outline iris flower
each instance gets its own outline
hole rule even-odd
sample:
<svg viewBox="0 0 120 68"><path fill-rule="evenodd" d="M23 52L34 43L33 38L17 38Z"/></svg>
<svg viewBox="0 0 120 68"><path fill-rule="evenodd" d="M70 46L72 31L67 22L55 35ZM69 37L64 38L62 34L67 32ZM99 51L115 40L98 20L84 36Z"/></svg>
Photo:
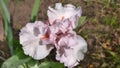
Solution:
<svg viewBox="0 0 120 68"><path fill-rule="evenodd" d="M50 6L48 7L48 11L47 11L48 19L49 19L50 24L55 24L56 22L63 21L63 22L60 22L60 23L63 23L64 22L64 20L68 19L69 22L74 29L77 26L77 21L79 17L81 16L81 8L80 7L76 8L74 5L71 4L64 5L64 8L61 3L57 3L55 4L55 8L52 8ZM65 21L66 22L66 21ZM65 25L64 26L65 26Z"/></svg>
<svg viewBox="0 0 120 68"><path fill-rule="evenodd" d="M81 60L83 60L84 56L84 52L85 54L87 51L87 43L81 36L77 35L75 31L72 30L76 28L78 21L78 19L81 15L81 9L80 7L76 8L74 5L70 4L68 4L64 6L63 7L61 3L56 3L55 6L55 8L48 7L48 11L47 11L49 22L48 22L44 24L43 22L39 21L35 21L35 23L29 23L24 27L21 30L20 35L19 33L20 39L20 45L21 43L25 54L30 56L37 60L43 59L44 58L49 55L50 51L54 48L56 48L56 60L60 61L60 63L64 63L65 66L69 68L73 68L74 66L78 65Z"/></svg>
<svg viewBox="0 0 120 68"><path fill-rule="evenodd" d="M20 34L19 33L20 39L20 44L22 44L23 48L25 54L30 56L34 58L35 59L39 60L45 58L50 52L54 47L52 45L48 45L52 43L49 41L49 37L48 39L46 32L47 34L48 29L47 25L43 24L43 22L39 21L34 22L36 23L29 23L24 27L22 28Z"/></svg>

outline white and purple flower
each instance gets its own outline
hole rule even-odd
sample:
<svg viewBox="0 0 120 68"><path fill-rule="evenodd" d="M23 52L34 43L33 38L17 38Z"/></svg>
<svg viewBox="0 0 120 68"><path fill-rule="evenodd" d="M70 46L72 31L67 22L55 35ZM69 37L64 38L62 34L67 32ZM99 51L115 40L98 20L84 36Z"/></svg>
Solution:
<svg viewBox="0 0 120 68"><path fill-rule="evenodd" d="M61 38L58 42L59 43L58 46L59 47L56 52L57 53L56 58L56 59L62 63L65 63L63 64L69 68L72 68L77 65L78 65L81 60L83 60L84 56L84 53L88 52L87 51L87 44L85 40L80 36L76 35L78 36L71 35L67 35L67 36Z"/></svg>
<svg viewBox="0 0 120 68"><path fill-rule="evenodd" d="M30 56L34 58L35 59L39 60L45 58L50 52L54 47L55 46L49 45L47 45L52 43L50 42L49 39L46 34L48 29L47 25L43 24L41 21L37 21L34 23L29 23L24 27L22 28L20 34L19 33L20 39L20 44L22 44L23 48L25 54ZM48 43L43 43L46 42Z"/></svg>
<svg viewBox="0 0 120 68"><path fill-rule="evenodd" d="M71 4L68 4L63 7L61 3L56 3L55 7L54 9L50 7L49 7L47 12L48 16L49 22L48 22L44 24L43 22L39 21L35 21L35 23L29 23L24 27L21 30L20 35L19 33L20 39L20 44L22 44L23 48L25 54L30 56L37 60L43 59L44 58L49 55L50 51L54 48L56 48L56 60L60 61L62 63L69 68L73 68L74 66L78 65L81 60L83 60L84 56L84 52L85 54L87 51L87 44L85 40L80 36L77 35L75 31L72 30L76 28L78 21L78 19L81 15L81 11L80 7L77 8Z"/></svg>

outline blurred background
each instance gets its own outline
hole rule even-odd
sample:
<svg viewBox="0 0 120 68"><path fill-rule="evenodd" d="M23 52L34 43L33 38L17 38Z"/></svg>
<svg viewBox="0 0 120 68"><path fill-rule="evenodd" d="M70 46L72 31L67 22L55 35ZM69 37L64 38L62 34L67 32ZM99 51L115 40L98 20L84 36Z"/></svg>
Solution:
<svg viewBox="0 0 120 68"><path fill-rule="evenodd" d="M78 68L120 68L120 0L40 0L40 3L38 13L36 17L37 21L38 20L44 21L49 18L47 18L47 12L48 6L54 6L54 4L60 2L64 4L68 4L68 3L72 4L76 6L81 6L82 10L82 16L86 16L86 18L83 25L77 31L77 33L85 38L88 44L88 51L85 56L84 60L80 62L80 65L78 65ZM19 32L22 27L26 25L30 20L30 18L32 10L34 4L34 0L8 0L7 5L6 5L10 14L10 19L11 25L10 23L13 33L13 37L15 40L19 40ZM3 27L2 15L0 12L0 65L7 59L10 57L10 51L7 45L8 45L6 40L5 39L5 33Z"/></svg>

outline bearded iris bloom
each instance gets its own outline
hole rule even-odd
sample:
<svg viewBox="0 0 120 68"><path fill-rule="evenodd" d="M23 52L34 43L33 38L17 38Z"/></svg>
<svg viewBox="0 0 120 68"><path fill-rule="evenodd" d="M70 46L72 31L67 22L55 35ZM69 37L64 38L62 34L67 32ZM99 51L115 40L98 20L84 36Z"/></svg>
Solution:
<svg viewBox="0 0 120 68"><path fill-rule="evenodd" d="M20 35L19 33L20 39L20 44L22 44L22 48L23 48L25 54L30 56L37 60L40 60L44 58L49 55L50 51L54 48L56 48L56 60L60 61L60 63L64 63L65 66L69 68L73 68L74 66L78 65L81 60L83 60L84 56L84 52L85 54L87 51L87 43L81 36L77 35L75 31L72 30L77 27L78 21L78 19L81 15L81 9L79 6L77 9L74 5L70 4L64 5L63 7L61 3L56 3L55 6L55 8L48 7L48 12L47 10L48 18L49 22L48 23L44 23L40 21L36 21L33 23L29 23L24 27L21 30Z"/></svg>

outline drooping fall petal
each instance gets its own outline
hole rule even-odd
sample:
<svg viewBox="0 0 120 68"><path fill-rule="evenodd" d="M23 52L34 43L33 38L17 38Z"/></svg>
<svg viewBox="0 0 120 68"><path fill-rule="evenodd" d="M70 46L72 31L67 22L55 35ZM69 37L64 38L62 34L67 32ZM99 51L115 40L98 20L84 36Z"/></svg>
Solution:
<svg viewBox="0 0 120 68"><path fill-rule="evenodd" d="M33 58L38 60L41 59L45 58L50 52L53 48L53 46L51 45L47 45L48 43L47 41L47 44L43 43L45 44L41 43L47 40L44 39L48 39L46 36L47 29L48 29L47 25L43 24L41 21L37 21L34 23L29 23L24 27L22 28L20 34L19 33L20 39L20 44L22 44L23 48L25 54L30 56L33 57Z"/></svg>
<svg viewBox="0 0 120 68"><path fill-rule="evenodd" d="M65 63L63 64L69 68L71 68L79 64L80 61L84 59L84 53L88 52L87 51L87 44L85 40L80 36L76 35L76 36L71 37L73 36L69 37L71 36L69 36L61 38L61 40L64 40L59 42L58 43L60 44L59 47L56 52L57 53L56 58L56 59L62 63ZM65 41L66 38L68 40Z"/></svg>

